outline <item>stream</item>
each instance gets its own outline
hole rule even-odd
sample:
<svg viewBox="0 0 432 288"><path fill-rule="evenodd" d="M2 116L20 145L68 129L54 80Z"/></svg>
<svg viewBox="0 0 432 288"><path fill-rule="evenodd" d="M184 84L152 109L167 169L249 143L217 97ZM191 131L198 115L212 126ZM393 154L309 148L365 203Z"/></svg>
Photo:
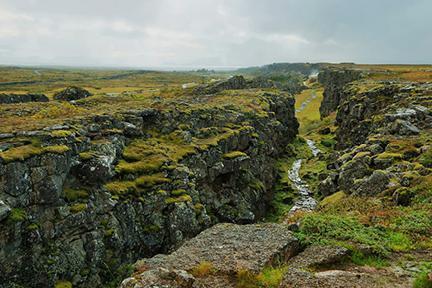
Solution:
<svg viewBox="0 0 432 288"><path fill-rule="evenodd" d="M293 207L290 209L289 214L293 214L295 212L299 210L307 211L311 211L315 209L317 205L317 201L313 197L313 192L309 188L306 182L301 179L299 173L303 159L298 159L294 161L291 169L288 173L288 178L293 182L293 187L298 193L299 197L294 203ZM307 140L307 144L309 147L314 157L316 157L321 151L316 147L314 142L311 140Z"/></svg>
<svg viewBox="0 0 432 288"><path fill-rule="evenodd" d="M290 209L289 214L293 214L295 212L299 210L307 211L311 211L315 209L317 205L317 201L313 197L313 192L309 188L306 182L302 180L299 174L301 167L303 159L298 159L294 161L291 169L288 173L288 178L293 182L293 187L298 193L299 197L294 203L293 207ZM311 96L307 98L303 103L302 101L300 108L295 111L300 113L311 101L317 97L315 90L311 91ZM314 141L307 139L306 142L314 157L317 157L321 151L316 146Z"/></svg>

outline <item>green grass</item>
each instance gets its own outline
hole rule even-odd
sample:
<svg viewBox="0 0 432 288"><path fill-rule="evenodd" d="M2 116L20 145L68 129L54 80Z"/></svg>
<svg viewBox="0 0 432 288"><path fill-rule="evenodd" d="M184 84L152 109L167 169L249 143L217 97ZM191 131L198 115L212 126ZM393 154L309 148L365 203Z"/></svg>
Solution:
<svg viewBox="0 0 432 288"><path fill-rule="evenodd" d="M420 269L421 271L417 274L413 284L413 288L432 288L432 282L429 278L429 274L431 273L432 269L432 262L426 262L421 265Z"/></svg>
<svg viewBox="0 0 432 288"><path fill-rule="evenodd" d="M362 266L368 266L378 268L382 268L390 266L388 260L380 256L376 255L363 255L365 254L359 251L354 251L351 257L351 261L355 264Z"/></svg>
<svg viewBox="0 0 432 288"><path fill-rule="evenodd" d="M412 245L410 238L405 234L380 227L367 226L360 223L358 219L354 217L346 215L337 215L329 213L320 213L316 212L305 215L302 220L300 228L296 234L303 244L323 244L321 245L334 244L341 245L342 242L348 245L363 245L368 247L372 250L374 254L387 256L390 252L397 251L405 251L410 249Z"/></svg>

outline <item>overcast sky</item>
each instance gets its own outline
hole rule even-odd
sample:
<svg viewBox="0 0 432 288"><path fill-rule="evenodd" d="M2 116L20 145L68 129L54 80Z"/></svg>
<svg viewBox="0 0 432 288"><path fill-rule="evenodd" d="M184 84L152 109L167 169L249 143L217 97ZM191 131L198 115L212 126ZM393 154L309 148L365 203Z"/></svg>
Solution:
<svg viewBox="0 0 432 288"><path fill-rule="evenodd" d="M311 62L328 61L335 62L346 61L364 63L432 63L432 0L426 0L0 0L0 64L102 66L171 67L249 66L277 62Z"/></svg>

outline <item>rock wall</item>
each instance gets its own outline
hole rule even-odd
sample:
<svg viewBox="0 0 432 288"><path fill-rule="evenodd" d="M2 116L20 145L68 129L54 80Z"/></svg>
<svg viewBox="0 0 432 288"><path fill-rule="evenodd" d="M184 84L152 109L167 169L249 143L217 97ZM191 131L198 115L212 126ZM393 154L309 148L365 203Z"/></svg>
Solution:
<svg viewBox="0 0 432 288"><path fill-rule="evenodd" d="M73 120L28 134L39 137L36 146L34 139L18 140L16 135L10 134L10 143L0 159L0 283L5 287L16 287L15 284L27 287L51 287L59 280L71 282L76 287L110 287L110 281L121 280L128 267L128 263L163 252L167 252L211 225L220 222L251 223L263 216L272 197L271 190L276 173L274 166L275 158L284 152L284 148L297 134L298 123L294 115L294 99L287 94L265 93L261 99L268 108L264 116L231 108L197 108L189 110L167 110L143 109L115 115L99 115L82 120ZM184 143L201 137L203 143L173 165L164 165L159 173L137 179L134 173L120 174L119 169L126 147L138 139L152 139L154 130L166 135L178 135ZM138 180L141 188L133 191L122 187ZM209 142L204 134L212 134L214 130L220 132ZM112 193L113 185L119 193ZM111 182L111 190L106 187Z"/></svg>
<svg viewBox="0 0 432 288"><path fill-rule="evenodd" d="M350 82L357 80L361 78L361 71L340 69L330 68L326 68L321 71L318 75L318 80L325 88L323 96L324 96L323 100L320 107L320 111L321 117L326 117L331 113L336 111L338 106L342 102L344 97L343 90L345 85Z"/></svg>
<svg viewBox="0 0 432 288"><path fill-rule="evenodd" d="M318 189L319 194L327 196L339 191L344 193L365 196L387 195L399 205L409 205L409 199L422 188L415 188L421 178L431 173L429 157L431 152L430 138L432 126L432 85L428 83L421 83L398 81L382 81L371 79L364 79L338 86L339 102L336 113L336 131L337 149L328 159L328 174L321 177L325 180L320 183ZM329 97L330 93L335 91L332 84L325 86L327 92L325 97Z"/></svg>

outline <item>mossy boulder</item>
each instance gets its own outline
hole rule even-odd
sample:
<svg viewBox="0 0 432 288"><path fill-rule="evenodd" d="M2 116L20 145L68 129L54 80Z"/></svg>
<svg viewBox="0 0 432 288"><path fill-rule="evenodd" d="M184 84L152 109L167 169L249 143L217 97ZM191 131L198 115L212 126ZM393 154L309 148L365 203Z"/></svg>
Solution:
<svg viewBox="0 0 432 288"><path fill-rule="evenodd" d="M65 89L54 94L53 98L56 100L67 101L74 101L86 98L92 95L90 92L85 89L75 86L70 86Z"/></svg>

